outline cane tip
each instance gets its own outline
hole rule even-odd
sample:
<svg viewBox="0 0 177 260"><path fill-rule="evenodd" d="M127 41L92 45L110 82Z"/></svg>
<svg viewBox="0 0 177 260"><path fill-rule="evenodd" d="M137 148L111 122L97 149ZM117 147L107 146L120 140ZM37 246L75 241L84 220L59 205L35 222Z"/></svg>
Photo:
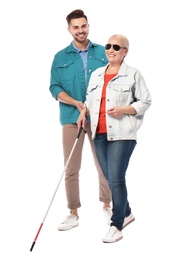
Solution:
<svg viewBox="0 0 177 260"><path fill-rule="evenodd" d="M34 247L35 243L35 240L32 244L32 245L30 249L30 251L32 251Z"/></svg>

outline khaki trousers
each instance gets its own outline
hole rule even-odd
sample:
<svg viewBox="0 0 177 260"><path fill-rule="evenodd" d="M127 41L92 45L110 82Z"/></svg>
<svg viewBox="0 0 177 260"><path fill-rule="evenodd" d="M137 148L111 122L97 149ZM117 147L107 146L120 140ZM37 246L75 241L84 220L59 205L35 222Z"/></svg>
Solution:
<svg viewBox="0 0 177 260"><path fill-rule="evenodd" d="M99 199L101 202L110 203L112 199L111 198L111 194L108 183L103 174L97 160L94 148L93 140L91 140L91 134L90 123L86 123L85 132L83 130L78 140L74 151L72 156L69 161L68 166L65 173L65 184L67 203L67 207L70 209L76 209L81 207L79 187L79 172L81 167L82 153L85 136L86 134L88 137L91 148L95 165L98 173L99 183ZM62 126L62 134L63 148L64 160L64 164L66 164L72 148L76 139L78 133L78 129L77 124L67 124ZM89 165L89 159L88 161L88 167Z"/></svg>

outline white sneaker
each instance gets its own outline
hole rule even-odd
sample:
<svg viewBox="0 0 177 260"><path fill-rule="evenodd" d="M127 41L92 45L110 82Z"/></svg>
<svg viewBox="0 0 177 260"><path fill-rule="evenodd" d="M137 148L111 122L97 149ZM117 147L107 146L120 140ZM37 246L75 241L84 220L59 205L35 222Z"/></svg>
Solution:
<svg viewBox="0 0 177 260"><path fill-rule="evenodd" d="M107 224L110 225L111 221L112 213L112 209L109 207L105 208L104 207L103 212L105 217L107 221Z"/></svg>
<svg viewBox="0 0 177 260"><path fill-rule="evenodd" d="M111 226L108 232L104 238L101 240L105 243L111 243L116 242L121 239L123 238L123 236L122 232L115 227L116 226Z"/></svg>
<svg viewBox="0 0 177 260"><path fill-rule="evenodd" d="M128 224L132 223L135 219L134 215L131 213L130 214L128 217L125 217L122 229L126 227Z"/></svg>
<svg viewBox="0 0 177 260"><path fill-rule="evenodd" d="M79 224L79 217L74 216L76 215L70 214L69 217L68 215L66 219L58 228L59 231L64 231L69 230L73 228L78 226Z"/></svg>

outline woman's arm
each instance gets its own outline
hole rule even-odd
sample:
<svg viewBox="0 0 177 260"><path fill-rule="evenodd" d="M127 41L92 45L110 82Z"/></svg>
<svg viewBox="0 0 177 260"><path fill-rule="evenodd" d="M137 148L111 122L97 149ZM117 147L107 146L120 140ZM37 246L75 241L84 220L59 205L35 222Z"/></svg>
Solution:
<svg viewBox="0 0 177 260"><path fill-rule="evenodd" d="M78 129L79 131L80 127L84 128L85 127L87 122L86 117L89 113L89 111L87 107L85 106L81 111L77 121Z"/></svg>

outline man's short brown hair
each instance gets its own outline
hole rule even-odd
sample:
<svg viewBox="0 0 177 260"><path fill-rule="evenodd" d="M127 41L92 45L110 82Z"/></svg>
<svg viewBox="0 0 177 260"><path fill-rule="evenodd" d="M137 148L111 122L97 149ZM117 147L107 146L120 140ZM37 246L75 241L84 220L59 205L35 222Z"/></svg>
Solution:
<svg viewBox="0 0 177 260"><path fill-rule="evenodd" d="M82 18L83 16L86 20L87 22L87 17L84 13L84 11L80 9L77 9L73 11L67 15L66 19L68 24L70 24L71 19Z"/></svg>

